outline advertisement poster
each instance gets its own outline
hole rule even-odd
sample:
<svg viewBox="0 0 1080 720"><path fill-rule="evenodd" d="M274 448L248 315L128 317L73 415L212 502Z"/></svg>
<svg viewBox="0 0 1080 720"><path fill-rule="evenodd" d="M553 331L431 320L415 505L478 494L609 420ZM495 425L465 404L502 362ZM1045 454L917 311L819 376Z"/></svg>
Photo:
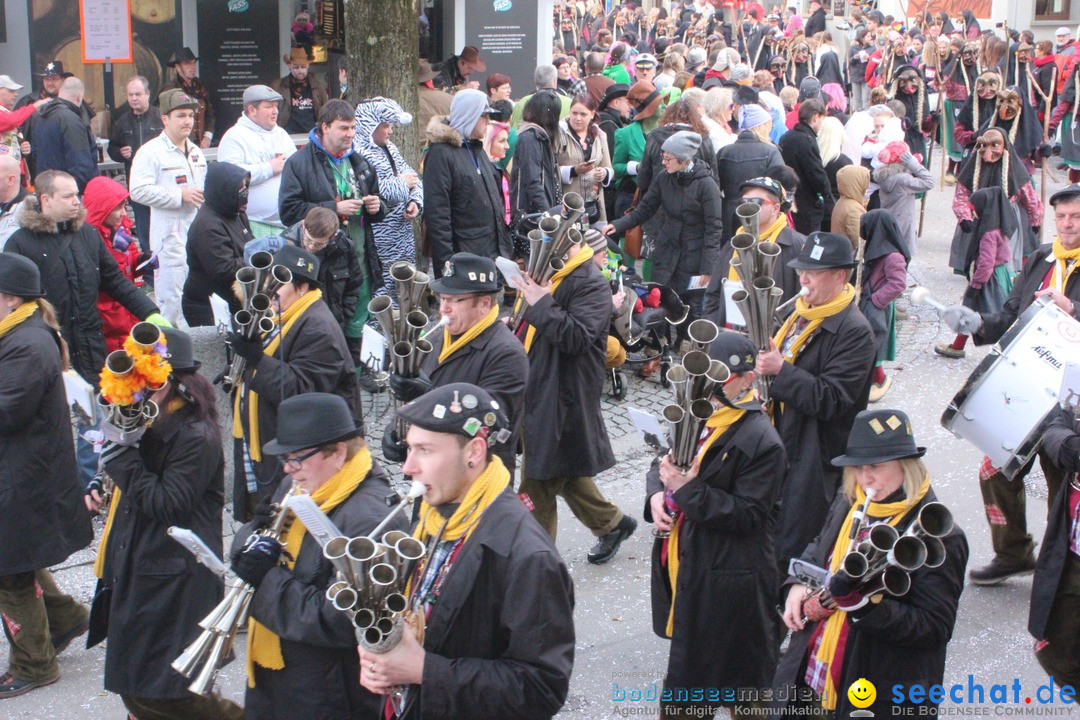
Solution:
<svg viewBox="0 0 1080 720"><path fill-rule="evenodd" d="M516 98L531 92L533 87L533 74L537 64L538 51L537 40L537 0L479 0L466 4L466 45L472 45L477 47L490 72L495 68L500 72L510 76ZM454 48L452 52L457 53L462 48Z"/></svg>

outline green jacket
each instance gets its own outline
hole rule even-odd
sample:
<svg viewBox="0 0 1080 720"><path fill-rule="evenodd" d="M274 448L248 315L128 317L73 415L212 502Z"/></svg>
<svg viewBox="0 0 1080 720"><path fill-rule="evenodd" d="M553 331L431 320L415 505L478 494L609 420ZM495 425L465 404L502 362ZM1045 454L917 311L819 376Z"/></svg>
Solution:
<svg viewBox="0 0 1080 720"><path fill-rule="evenodd" d="M517 129L522 121L522 117L523 111L528 101L532 98L533 94L531 94L522 98L515 103L510 122L512 128ZM565 120L569 114L572 102L570 97L559 95L562 104L562 108L560 114L560 120Z"/></svg>
<svg viewBox="0 0 1080 720"><path fill-rule="evenodd" d="M615 142L612 164L617 187L620 191L633 192L636 188L636 171L633 175L627 172L627 162L637 163L641 161L646 142L646 138L640 122L633 122L622 128L617 129L614 136Z"/></svg>
<svg viewBox="0 0 1080 720"><path fill-rule="evenodd" d="M604 69L602 74L617 83L632 85L634 82L625 66L621 64L610 66Z"/></svg>

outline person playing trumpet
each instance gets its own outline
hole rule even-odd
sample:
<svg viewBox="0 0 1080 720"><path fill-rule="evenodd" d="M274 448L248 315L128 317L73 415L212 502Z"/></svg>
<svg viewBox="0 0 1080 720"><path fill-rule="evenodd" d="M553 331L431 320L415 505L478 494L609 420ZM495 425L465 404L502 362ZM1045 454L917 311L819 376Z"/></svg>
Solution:
<svg viewBox="0 0 1080 720"><path fill-rule="evenodd" d="M414 612L426 615L426 631L421 641L407 623L400 644L382 655L360 648L360 683L373 693L386 693L396 686L408 686L399 720L449 720L459 718L514 718L518 720L548 720L557 714L567 699L575 645L572 581L553 543L508 486L511 477L494 450L510 436L502 406L483 389L466 383L453 383L435 389L396 411L410 425L407 436L409 454L402 471L428 488L412 535L426 544L427 553L409 581L409 602Z"/></svg>
<svg viewBox="0 0 1080 720"><path fill-rule="evenodd" d="M753 397L754 364L758 351L752 340L738 333L725 330L711 344L708 356L725 364L733 375L715 394L723 393L727 403L713 401L717 409L709 420L694 464L683 472L667 456L654 462L646 477L645 519L668 537L658 537L653 546L652 579L653 630L658 636L672 639L664 688L676 697L692 688L768 687L775 664L774 603L779 581L774 568L773 535L776 529L775 511L786 466L786 454L779 436ZM664 717L676 717L692 703L662 703ZM718 709L718 698L697 705Z"/></svg>
<svg viewBox="0 0 1080 720"><path fill-rule="evenodd" d="M845 556L863 541L871 524L886 523L900 535L910 531L925 506L937 502L928 471L921 458L926 449L916 446L908 416L900 410L863 411L856 416L844 452L830 461L844 472L843 488L833 501L818 536L801 552L799 559L830 571L825 585L832 599L826 603L795 575L785 581L783 622L793 633L789 647L777 668L772 688L796 686L787 703L821 707L837 718L850 717L853 709L847 689L862 677L879 689L874 703L868 709L879 716L888 715L891 708L906 705L915 714L911 701L894 704L882 688L920 683L926 687L943 682L947 644L952 636L969 550L963 530L954 526L940 540L944 549L944 561L936 567L921 566L911 572L909 590L899 596L870 591L841 569Z"/></svg>
<svg viewBox="0 0 1080 720"><path fill-rule="evenodd" d="M277 511L269 502L262 504L253 521L237 531L231 567L238 577L255 588L250 608L247 653L248 688L245 696L244 717L256 720L335 720L348 717L379 717L383 702L360 687L355 632L348 614L335 609L324 593L333 580L333 565L324 559L322 548L297 518L287 518L280 539L255 533L271 526ZM277 504L294 487L310 497L346 537L366 536L385 518L391 489L386 473L374 459L347 403L340 397L325 393L302 393L280 403L275 437L264 444L262 451L275 457L286 475L274 490L272 501ZM385 531L408 529L400 515L391 520Z"/></svg>

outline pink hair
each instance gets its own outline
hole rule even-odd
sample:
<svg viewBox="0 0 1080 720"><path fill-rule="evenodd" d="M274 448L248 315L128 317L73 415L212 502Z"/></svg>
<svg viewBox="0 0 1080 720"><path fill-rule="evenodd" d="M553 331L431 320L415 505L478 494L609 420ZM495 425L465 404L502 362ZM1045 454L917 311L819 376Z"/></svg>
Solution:
<svg viewBox="0 0 1080 720"><path fill-rule="evenodd" d="M827 107L831 109L836 109L846 113L847 109L847 99L843 89L838 83L827 83L822 86L822 90L829 98Z"/></svg>

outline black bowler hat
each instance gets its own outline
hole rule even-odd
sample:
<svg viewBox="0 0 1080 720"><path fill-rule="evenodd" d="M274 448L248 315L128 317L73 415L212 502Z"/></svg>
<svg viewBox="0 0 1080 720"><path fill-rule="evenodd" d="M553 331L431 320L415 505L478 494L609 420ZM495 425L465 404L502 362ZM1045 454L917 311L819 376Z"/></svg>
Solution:
<svg viewBox="0 0 1080 720"><path fill-rule="evenodd" d="M201 366L201 362L195 359L192 340L188 334L175 328L161 328L166 340L168 355L168 359L173 371L197 371Z"/></svg>
<svg viewBox="0 0 1080 720"><path fill-rule="evenodd" d="M430 281L430 289L436 293L450 295L483 294L496 292L499 288L498 273L495 263L489 258L465 252L461 252L453 255L445 264L441 278Z"/></svg>
<svg viewBox="0 0 1080 720"><path fill-rule="evenodd" d="M611 101L618 98L626 96L629 90L629 85L622 83L614 83L605 90L604 96L598 106L597 110L602 111L606 109Z"/></svg>
<svg viewBox="0 0 1080 720"><path fill-rule="evenodd" d="M926 453L926 448L916 446L908 416L902 410L863 410L856 417L849 433L845 454L831 459L832 465L839 467L876 464L893 460L922 457Z"/></svg>
<svg viewBox="0 0 1080 720"><path fill-rule="evenodd" d="M28 299L44 297L41 284L39 269L33 262L24 256L8 252L0 252L0 292L22 298Z"/></svg>
<svg viewBox="0 0 1080 720"><path fill-rule="evenodd" d="M850 239L845 236L833 233L815 232L808 237L799 256L795 259L788 262L788 266L796 270L839 269L853 268L857 264L853 257Z"/></svg>
<svg viewBox="0 0 1080 720"><path fill-rule="evenodd" d="M709 348L708 354L711 359L720 361L728 367L732 374L744 373L754 369L758 349L748 337L738 332L725 330L720 332Z"/></svg>
<svg viewBox="0 0 1080 720"><path fill-rule="evenodd" d="M506 442L511 434L502 407L484 390L469 383L452 383L432 390L398 409L397 416L411 424L433 432L463 435L467 438L484 437L489 447Z"/></svg>
<svg viewBox="0 0 1080 720"><path fill-rule="evenodd" d="M281 265L289 269L293 276L294 280L304 280L313 285L319 286L318 277L320 262L315 255L304 249L294 245L286 244L279 249L273 256L274 264Z"/></svg>
<svg viewBox="0 0 1080 720"><path fill-rule="evenodd" d="M1052 206L1056 206L1057 203L1065 200L1069 200L1080 196L1080 184L1074 183L1062 188L1051 195L1049 201Z"/></svg>
<svg viewBox="0 0 1080 720"><path fill-rule="evenodd" d="M185 61L197 61L198 59L194 54L189 47L184 46L172 53L167 63L168 67L173 67L178 64Z"/></svg>
<svg viewBox="0 0 1080 720"><path fill-rule="evenodd" d="M342 397L327 393L305 393L285 399L278 406L276 436L262 446L263 452L272 455L279 455L342 441L363 434L363 427L357 427L348 405Z"/></svg>

